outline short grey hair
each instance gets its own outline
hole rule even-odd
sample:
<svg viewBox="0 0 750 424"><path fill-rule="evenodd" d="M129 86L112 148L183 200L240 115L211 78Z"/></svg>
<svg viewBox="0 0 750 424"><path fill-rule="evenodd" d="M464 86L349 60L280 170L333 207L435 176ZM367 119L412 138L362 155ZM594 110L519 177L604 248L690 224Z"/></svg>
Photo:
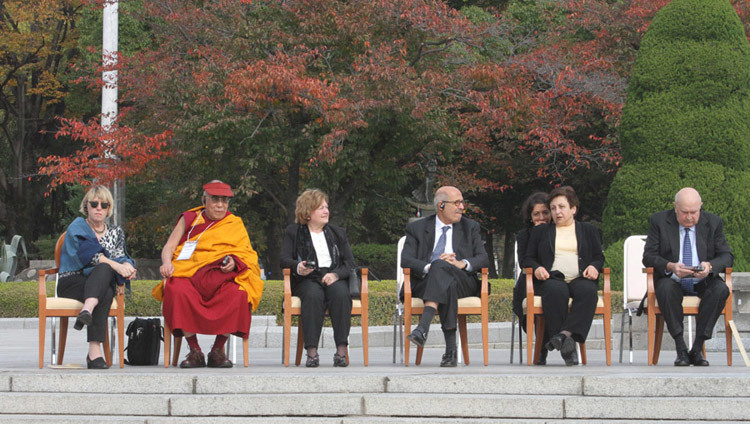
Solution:
<svg viewBox="0 0 750 424"><path fill-rule="evenodd" d="M434 198L433 203L435 210L439 210L439 205L440 203L446 201L448 198L448 194L447 196L446 190L440 190L440 187L436 192Z"/></svg>

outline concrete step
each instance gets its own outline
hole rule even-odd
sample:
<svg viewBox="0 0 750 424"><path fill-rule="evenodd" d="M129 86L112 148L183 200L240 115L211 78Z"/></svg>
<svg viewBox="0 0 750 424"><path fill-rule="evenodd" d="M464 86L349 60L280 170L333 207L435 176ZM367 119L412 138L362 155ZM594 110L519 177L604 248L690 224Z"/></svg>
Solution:
<svg viewBox="0 0 750 424"><path fill-rule="evenodd" d="M586 423L645 422L746 422L750 414L750 372L738 375L690 374L628 374L576 375L560 371L499 373L468 371L437 375L434 367L405 374L401 372L366 372L355 370L332 374L278 373L241 374L211 370L123 373L107 372L7 372L0 376L0 423L56 422L61 423L209 423L298 423L407 423L529 423L582 422ZM706 397L710 397L711 408L706 407Z"/></svg>

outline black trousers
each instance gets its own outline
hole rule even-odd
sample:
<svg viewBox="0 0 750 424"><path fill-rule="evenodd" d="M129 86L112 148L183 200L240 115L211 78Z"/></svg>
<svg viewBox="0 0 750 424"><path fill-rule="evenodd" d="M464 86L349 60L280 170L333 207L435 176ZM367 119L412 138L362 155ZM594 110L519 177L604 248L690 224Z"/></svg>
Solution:
<svg viewBox="0 0 750 424"><path fill-rule="evenodd" d="M696 336L707 340L711 338L714 326L719 317L729 295L729 291L724 280L717 276L712 275L695 285L695 289L701 299L699 306L699 312L696 319ZM656 297L670 335L674 338L683 337L683 312L682 303L684 296L681 284L668 277L656 280L654 288Z"/></svg>
<svg viewBox="0 0 750 424"><path fill-rule="evenodd" d="M115 293L116 277L115 271L107 264L98 264L87 277L82 275L72 275L61 278L58 282L57 292L59 297L71 298L83 302L88 298L98 298L98 303L92 312L92 323L87 326L87 342L105 342L107 327L107 319Z"/></svg>
<svg viewBox="0 0 750 424"><path fill-rule="evenodd" d="M413 296L420 297L425 301L432 301L438 303L438 312L443 330L452 330L457 328L458 302L459 298L477 295L480 289L480 283L473 276L443 260L432 261L429 272L420 285L414 288Z"/></svg>
<svg viewBox="0 0 750 424"><path fill-rule="evenodd" d="M568 283L564 281L555 279L549 279L535 284L535 294L541 296L545 320L545 340L562 331L569 331L575 341L581 343L585 342L592 323L598 300L598 282L580 277ZM572 305L568 308L568 301L572 298Z"/></svg>
<svg viewBox="0 0 750 424"><path fill-rule="evenodd" d="M347 280L339 280L330 285L324 287L318 279L304 279L292 285L292 294L301 298L301 315L304 338L305 348L317 348L321 333L326 309L328 309L331 319L336 346L343 345L348 345L348 337L350 332L352 303Z"/></svg>

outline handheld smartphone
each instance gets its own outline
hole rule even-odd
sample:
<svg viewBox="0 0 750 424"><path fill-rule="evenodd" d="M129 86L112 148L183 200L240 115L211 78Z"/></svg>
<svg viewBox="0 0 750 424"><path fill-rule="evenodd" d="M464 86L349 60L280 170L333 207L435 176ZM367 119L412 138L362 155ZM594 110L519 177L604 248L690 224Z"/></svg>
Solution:
<svg viewBox="0 0 750 424"><path fill-rule="evenodd" d="M230 257L228 254L227 256L225 256L221 264L223 266L227 265L229 263Z"/></svg>
<svg viewBox="0 0 750 424"><path fill-rule="evenodd" d="M310 260L305 262L305 268L311 269L315 269L317 264L316 265L316 261L312 260Z"/></svg>
<svg viewBox="0 0 750 424"><path fill-rule="evenodd" d="M696 266L690 267L691 270L695 272L700 272L704 270L704 267L699 265L700 266Z"/></svg>

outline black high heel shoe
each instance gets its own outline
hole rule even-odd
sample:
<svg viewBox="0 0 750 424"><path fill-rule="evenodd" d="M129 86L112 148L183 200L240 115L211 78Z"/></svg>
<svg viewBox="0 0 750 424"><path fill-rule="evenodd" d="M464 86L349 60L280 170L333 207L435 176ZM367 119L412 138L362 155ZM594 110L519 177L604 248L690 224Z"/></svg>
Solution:
<svg viewBox="0 0 750 424"><path fill-rule="evenodd" d="M75 322L74 327L75 330L81 330L84 325L90 325L93 319L90 312L86 310L81 310Z"/></svg>
<svg viewBox="0 0 750 424"><path fill-rule="evenodd" d="M109 367L103 357L99 357L93 360L91 360L87 354L86 360L87 362L87 368L90 369L108 369Z"/></svg>

